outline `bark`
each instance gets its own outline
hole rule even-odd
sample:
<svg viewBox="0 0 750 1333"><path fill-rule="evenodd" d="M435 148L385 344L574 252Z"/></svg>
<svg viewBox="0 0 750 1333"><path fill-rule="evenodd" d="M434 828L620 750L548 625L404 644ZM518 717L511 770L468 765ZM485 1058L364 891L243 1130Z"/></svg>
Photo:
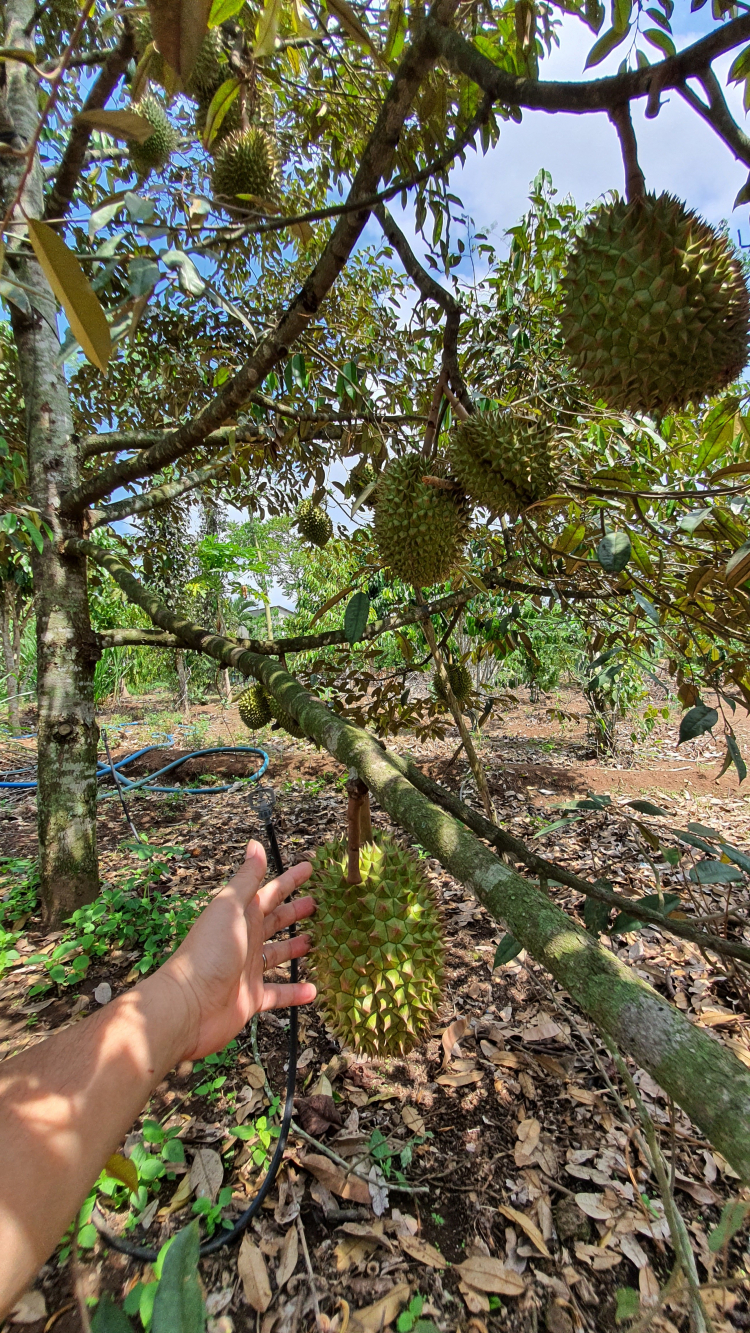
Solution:
<svg viewBox="0 0 750 1333"><path fill-rule="evenodd" d="M6 581L2 586L2 598L0 602L0 629L2 640L3 659L9 723L12 732L20 731L20 710L18 697L19 679L20 633L17 642L18 652L16 647L17 610L11 584Z"/></svg>
<svg viewBox="0 0 750 1333"><path fill-rule="evenodd" d="M177 704L187 721L190 717L189 682L189 674L187 669L185 653L183 649L178 649L175 654L175 662L178 680L178 687Z"/></svg>
<svg viewBox="0 0 750 1333"><path fill-rule="evenodd" d="M94 712L94 665L99 652L89 622L85 560L77 555L61 555L57 543L46 540L41 554L32 552L37 618L38 746L39 759L37 799L41 888L47 922L56 923L96 896L99 887L96 852L96 757L98 734ZM60 350L56 327L56 303L35 258L17 253L11 239L8 258L15 275L35 293L28 314L11 305L11 317L24 396L30 498L59 540L78 534L80 523L59 518L60 496L79 482L66 381L55 363ZM22 143L31 142L38 119L36 82L33 71L19 62L6 63L7 115ZM7 0L5 45L34 51L34 42L23 32L35 9L32 0ZM0 183L4 209L13 202L25 167L24 159L0 158ZM27 216L42 216L42 172L37 158L26 181L21 202ZM23 216L16 210L12 220L19 225Z"/></svg>
<svg viewBox="0 0 750 1333"><path fill-rule="evenodd" d="M645 1069L694 1121L745 1180L750 1179L750 1071L717 1039L696 1026L558 907L534 883L522 878L448 813L426 797L401 773L399 762L367 732L336 716L322 701L309 693L277 662L211 634L163 605L114 557L89 543L75 542L75 550L87 550L112 575L131 601L144 608L158 627L178 635L189 646L260 680L305 731L348 769L355 771L391 817L418 840L451 874L473 890L478 899L551 974L590 1018Z"/></svg>

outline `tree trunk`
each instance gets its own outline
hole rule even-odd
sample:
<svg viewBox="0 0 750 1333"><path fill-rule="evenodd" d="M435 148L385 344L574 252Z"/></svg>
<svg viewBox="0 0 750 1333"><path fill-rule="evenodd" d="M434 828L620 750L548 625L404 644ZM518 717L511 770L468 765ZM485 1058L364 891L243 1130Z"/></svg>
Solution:
<svg viewBox="0 0 750 1333"><path fill-rule="evenodd" d="M2 598L0 602L0 624L9 724L12 732L20 732L20 709L18 697L19 684L18 673L18 663L14 649L18 621L16 612L15 600L10 582L4 582L2 589Z"/></svg>
<svg viewBox="0 0 750 1333"><path fill-rule="evenodd" d="M7 259L14 273L34 294L26 313L11 305L11 318L24 394L30 499L54 533L54 541L45 540L42 553L32 552L37 617L38 723L38 821L41 888L47 922L54 925L96 896L99 887L96 848L96 759L98 735L94 712L93 678L98 649L89 622L85 559L59 555L58 543L80 533L80 525L60 521L58 513L63 493L80 482L66 381L56 362L60 351L55 301L35 257L15 252L17 241L10 240ZM32 138L38 118L36 77L30 68L16 61L5 63L5 105L0 108L15 132L14 147L23 148ZM23 32L34 12L33 0L7 0L4 45L34 51L34 40ZM24 159L0 157L0 184L4 210L13 202L24 168ZM37 157L23 189L22 207L28 217L42 217L42 171ZM23 215L17 208L13 216L20 237Z"/></svg>
<svg viewBox="0 0 750 1333"><path fill-rule="evenodd" d="M178 679L178 706L181 710L186 720L190 720L189 681L189 674L186 665L186 658L184 650L178 649L175 654L175 661Z"/></svg>

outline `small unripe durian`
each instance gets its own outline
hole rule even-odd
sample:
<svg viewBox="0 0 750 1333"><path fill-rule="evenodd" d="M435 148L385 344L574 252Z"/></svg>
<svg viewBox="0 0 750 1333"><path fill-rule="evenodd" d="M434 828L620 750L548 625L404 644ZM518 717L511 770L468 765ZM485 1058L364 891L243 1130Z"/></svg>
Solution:
<svg viewBox="0 0 750 1333"><path fill-rule="evenodd" d="M297 512L296 523L302 537L307 541L318 547L324 547L333 535L333 524L327 512L308 499L301 503Z"/></svg>
<svg viewBox="0 0 750 1333"><path fill-rule="evenodd" d="M153 133L142 143L131 140L128 150L130 159L139 176L145 177L153 170L159 170L165 167L177 144L177 135L161 102L152 93L146 93L138 102L132 105L132 111L148 121L153 126Z"/></svg>

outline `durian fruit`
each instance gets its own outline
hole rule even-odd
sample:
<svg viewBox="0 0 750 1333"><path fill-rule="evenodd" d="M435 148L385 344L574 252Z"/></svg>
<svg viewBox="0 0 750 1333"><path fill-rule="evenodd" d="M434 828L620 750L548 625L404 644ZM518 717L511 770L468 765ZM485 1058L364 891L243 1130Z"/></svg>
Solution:
<svg viewBox="0 0 750 1333"><path fill-rule="evenodd" d="M132 104L131 110L148 121L153 126L153 133L142 143L131 140L129 144L129 157L139 176L145 177L153 170L163 169L177 145L177 135L161 102L152 93L145 93L138 103Z"/></svg>
<svg viewBox="0 0 750 1333"><path fill-rule="evenodd" d="M307 541L318 547L324 547L333 535L333 524L327 512L307 498L300 505L297 512L296 523L302 537Z"/></svg>
<svg viewBox="0 0 750 1333"><path fill-rule="evenodd" d="M445 669L447 673L451 689L458 703L463 703L471 694L474 688L471 675L464 663L445 663ZM448 701L444 690L443 683L437 671L433 678L433 688L436 695L443 703Z"/></svg>
<svg viewBox="0 0 750 1333"><path fill-rule="evenodd" d="M273 718L283 730L293 737L299 739L303 738L305 733L296 720L291 714L278 704L274 696L269 693L268 700L270 711Z"/></svg>
<svg viewBox="0 0 750 1333"><path fill-rule="evenodd" d="M401 1056L416 1045L435 1017L440 995L444 953L442 924L432 888L416 859L385 834L359 848L361 883L350 885L347 881L347 842L331 842L318 849L312 858L313 872L305 890L312 893L318 907L312 921L312 970L325 1020L342 1042L370 1056Z"/></svg>
<svg viewBox="0 0 750 1333"><path fill-rule="evenodd" d="M468 507L464 495L456 490L436 487L422 481L424 474L446 478L448 469L445 460L438 458L426 459L418 454L409 454L391 462L380 477L375 494L374 537L383 563L399 578L420 588L442 582L451 572L462 555L468 528Z"/></svg>
<svg viewBox="0 0 750 1333"><path fill-rule="evenodd" d="M238 701L238 709L241 720L248 729L256 731L271 721L272 713L268 693L261 683L254 683L243 692Z"/></svg>
<svg viewBox="0 0 750 1333"><path fill-rule="evenodd" d="M552 428L548 423L507 411L479 412L459 423L453 432L449 449L451 468L471 498L494 512L515 516L534 502L545 498L555 491L559 478L559 464L554 445Z"/></svg>
<svg viewBox="0 0 750 1333"><path fill-rule="evenodd" d="M147 48L153 39L150 15L146 13L137 17L133 22L133 30L137 62L140 62ZM153 50L148 67L148 78L153 82L165 86L169 79L168 68L164 59L160 52Z"/></svg>
<svg viewBox="0 0 750 1333"><path fill-rule="evenodd" d="M239 130L224 139L216 155L212 176L212 188L217 201L229 211L237 207L248 210L252 203L237 197L241 195L250 195L262 200L272 200L277 192L277 160L273 143L269 135L256 125L244 130Z"/></svg>
<svg viewBox="0 0 750 1333"><path fill-rule="evenodd" d="M193 69L185 84L185 90L190 96L200 100L207 98L209 103L225 78L229 76L228 66L222 64L220 59L224 49L221 28L216 27L209 29L199 49Z"/></svg>
<svg viewBox="0 0 750 1333"><path fill-rule="evenodd" d="M563 284L562 332L571 361L586 385L616 410L670 413L721 391L738 376L747 362L750 306L745 280L727 238L666 192L599 208L577 241Z"/></svg>

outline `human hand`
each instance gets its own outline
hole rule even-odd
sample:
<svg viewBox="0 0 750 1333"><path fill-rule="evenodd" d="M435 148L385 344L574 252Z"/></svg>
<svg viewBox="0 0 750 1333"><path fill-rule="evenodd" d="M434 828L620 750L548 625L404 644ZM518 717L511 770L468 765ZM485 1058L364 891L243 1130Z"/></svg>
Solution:
<svg viewBox="0 0 750 1333"><path fill-rule="evenodd" d="M198 918L180 947L155 975L177 983L186 1006L186 1038L182 1058L197 1059L223 1048L259 1010L308 1004L316 997L316 987L310 983L277 983L264 981L263 954L269 969L308 953L311 938L305 934L272 943L271 936L313 913L316 905L310 895L286 904L285 899L312 873L310 863L302 862L260 888L266 869L266 854L260 842L250 840L242 867Z"/></svg>

